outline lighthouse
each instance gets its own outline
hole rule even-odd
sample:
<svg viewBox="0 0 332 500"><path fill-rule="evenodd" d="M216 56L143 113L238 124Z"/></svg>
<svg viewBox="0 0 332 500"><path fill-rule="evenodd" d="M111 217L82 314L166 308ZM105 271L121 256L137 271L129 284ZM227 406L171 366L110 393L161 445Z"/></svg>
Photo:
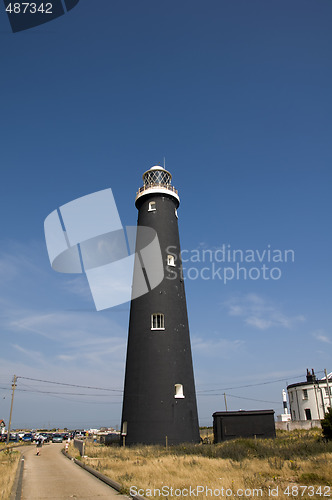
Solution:
<svg viewBox="0 0 332 500"><path fill-rule="evenodd" d="M171 183L172 175L162 166L154 166L143 174L143 185L136 194L135 204L138 211L137 231L145 227L151 228L157 234L161 251L154 257L160 259L164 277L157 286L149 286L148 275L140 259L135 260L133 291L137 288L135 279L142 279L143 274L148 283L148 292L131 300L121 429L122 444L176 444L186 442L199 443L199 429L187 310L181 259L177 211L180 201L178 192ZM143 273L135 267L142 266Z"/></svg>
<svg viewBox="0 0 332 500"><path fill-rule="evenodd" d="M283 388L282 392L283 406L283 410L284 410L282 414L277 416L277 421L282 422L286 422L291 421L291 416L289 412L288 414L287 401L287 395L285 390Z"/></svg>

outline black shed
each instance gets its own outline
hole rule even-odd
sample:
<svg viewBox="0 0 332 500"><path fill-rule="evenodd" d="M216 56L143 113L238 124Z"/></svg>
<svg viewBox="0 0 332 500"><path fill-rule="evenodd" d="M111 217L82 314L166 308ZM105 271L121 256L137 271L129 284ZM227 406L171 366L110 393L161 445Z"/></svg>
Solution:
<svg viewBox="0 0 332 500"><path fill-rule="evenodd" d="M274 416L274 410L256 410L246 411L242 410L238 411L228 411L214 412L213 417L214 444L215 443L240 437L274 438L276 437Z"/></svg>

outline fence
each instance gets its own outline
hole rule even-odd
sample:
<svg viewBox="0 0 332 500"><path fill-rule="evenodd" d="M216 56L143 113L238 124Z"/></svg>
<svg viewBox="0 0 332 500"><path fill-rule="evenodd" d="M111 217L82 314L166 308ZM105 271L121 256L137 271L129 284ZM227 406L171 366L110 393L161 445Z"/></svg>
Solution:
<svg viewBox="0 0 332 500"><path fill-rule="evenodd" d="M321 428L321 424L320 420L310 420L306 421L299 421L279 422L280 421L275 422L275 425L276 429L283 430L291 431L295 429L303 429L308 430L312 428Z"/></svg>

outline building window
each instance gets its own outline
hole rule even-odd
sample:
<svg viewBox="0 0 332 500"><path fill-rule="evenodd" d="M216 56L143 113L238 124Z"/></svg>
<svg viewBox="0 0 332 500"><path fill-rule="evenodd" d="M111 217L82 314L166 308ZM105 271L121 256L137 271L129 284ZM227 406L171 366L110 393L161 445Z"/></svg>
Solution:
<svg viewBox="0 0 332 500"><path fill-rule="evenodd" d="M156 203L155 201L151 201L150 203L149 201L149 206L148 211L156 211Z"/></svg>
<svg viewBox="0 0 332 500"><path fill-rule="evenodd" d="M151 315L151 330L163 330L165 329L164 324L164 314L160 313L155 313Z"/></svg>
<svg viewBox="0 0 332 500"><path fill-rule="evenodd" d="M310 420L312 419L311 414L311 410L308 408L309 409L305 409L305 412L306 420Z"/></svg>
<svg viewBox="0 0 332 500"><path fill-rule="evenodd" d="M167 266L170 266L175 267L175 256L173 255L167 255Z"/></svg>
<svg viewBox="0 0 332 500"><path fill-rule="evenodd" d="M302 399L304 400L308 400L308 391L307 389L303 389L302 394Z"/></svg>
<svg viewBox="0 0 332 500"><path fill-rule="evenodd" d="M327 388L328 387L323 388L325 389L325 396L327 397L332 394L331 389L331 387Z"/></svg>
<svg viewBox="0 0 332 500"><path fill-rule="evenodd" d="M185 398L185 397L183 393L183 385L181 384L175 384L175 391L174 398L178 399L182 399Z"/></svg>

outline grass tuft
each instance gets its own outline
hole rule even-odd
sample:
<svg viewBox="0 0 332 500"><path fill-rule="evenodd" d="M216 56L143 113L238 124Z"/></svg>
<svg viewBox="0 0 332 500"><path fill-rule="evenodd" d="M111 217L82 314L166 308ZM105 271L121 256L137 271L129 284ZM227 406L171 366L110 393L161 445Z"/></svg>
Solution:
<svg viewBox="0 0 332 500"><path fill-rule="evenodd" d="M14 481L20 457L20 453L18 451L10 450L5 450L0 453L0 496L1 500L8 500L10 496L11 491Z"/></svg>

